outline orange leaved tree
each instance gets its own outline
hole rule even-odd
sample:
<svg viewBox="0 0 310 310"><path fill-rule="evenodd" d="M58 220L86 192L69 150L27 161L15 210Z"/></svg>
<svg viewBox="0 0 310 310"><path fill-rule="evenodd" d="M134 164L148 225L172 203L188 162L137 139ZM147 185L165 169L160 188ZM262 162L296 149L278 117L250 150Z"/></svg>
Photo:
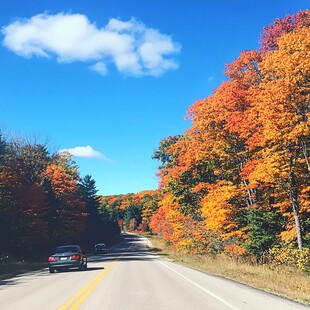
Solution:
<svg viewBox="0 0 310 310"><path fill-rule="evenodd" d="M48 194L50 203L49 218L49 232L51 237L56 243L63 242L72 242L77 240L81 235L85 228L85 221L86 213L85 204L79 193L78 186L77 187L78 181L77 174L73 172L74 170L67 157L63 157L60 153L56 159L56 163L52 163L47 166L45 173L45 185L48 190Z"/></svg>
<svg viewBox="0 0 310 310"><path fill-rule="evenodd" d="M278 49L266 53L260 66L263 77L259 87L259 92L256 97L256 104L252 111L256 118L259 118L260 126L259 130L261 139L255 143L258 148L255 156L257 160L255 166L246 167L252 182L267 182L274 185L275 193L279 198L278 203L283 213L292 214L295 224L295 234L300 249L302 248L303 234L302 219L308 216L310 211L309 198L310 189L309 184L309 155L308 148L310 144L310 110L309 106L310 98L310 85L309 81L310 71L310 28L301 26L291 32L280 37L277 41ZM284 199L282 192L286 193L288 201Z"/></svg>

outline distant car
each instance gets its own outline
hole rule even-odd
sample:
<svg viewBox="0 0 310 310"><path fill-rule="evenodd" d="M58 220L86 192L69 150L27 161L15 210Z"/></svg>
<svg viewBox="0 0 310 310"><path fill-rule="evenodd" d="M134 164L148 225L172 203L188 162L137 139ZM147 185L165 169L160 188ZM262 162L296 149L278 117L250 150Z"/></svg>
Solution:
<svg viewBox="0 0 310 310"><path fill-rule="evenodd" d="M95 245L94 249L94 253L97 254L103 254L107 253L107 248L105 243L99 243Z"/></svg>
<svg viewBox="0 0 310 310"><path fill-rule="evenodd" d="M87 270L87 257L79 245L62 245L64 246L59 246L55 248L52 254L48 259L49 273L54 273L56 269L58 271L66 269L77 268L80 270Z"/></svg>

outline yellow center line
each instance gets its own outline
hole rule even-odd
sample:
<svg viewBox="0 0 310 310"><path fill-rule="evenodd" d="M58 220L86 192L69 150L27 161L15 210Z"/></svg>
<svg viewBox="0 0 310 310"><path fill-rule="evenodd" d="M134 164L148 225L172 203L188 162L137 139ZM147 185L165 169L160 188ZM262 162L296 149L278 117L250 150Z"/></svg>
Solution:
<svg viewBox="0 0 310 310"><path fill-rule="evenodd" d="M61 310L65 310L70 309L75 310L79 308L80 306L92 292L102 280L108 273L117 263L117 261L114 261L106 268L97 275L94 279L81 289L70 299L62 306L58 309Z"/></svg>
<svg viewBox="0 0 310 310"><path fill-rule="evenodd" d="M103 279L117 263L119 258L125 255L123 254L127 251L132 247L133 243L131 243L124 253L120 255L118 259L112 262L92 280L89 283L83 287L71 298L62 306L57 310L75 310L79 309L79 308L86 299L94 290Z"/></svg>

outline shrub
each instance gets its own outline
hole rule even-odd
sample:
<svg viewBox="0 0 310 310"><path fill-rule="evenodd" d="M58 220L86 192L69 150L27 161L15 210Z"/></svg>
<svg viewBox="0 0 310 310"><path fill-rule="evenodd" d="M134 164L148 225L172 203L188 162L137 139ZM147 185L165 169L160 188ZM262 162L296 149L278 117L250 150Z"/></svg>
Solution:
<svg viewBox="0 0 310 310"><path fill-rule="evenodd" d="M297 267L297 268L310 274L310 248L304 248L301 250L294 248L290 247L282 248L275 247L275 248L270 249L269 253L270 255L269 259L271 264L279 266L280 265L293 265Z"/></svg>

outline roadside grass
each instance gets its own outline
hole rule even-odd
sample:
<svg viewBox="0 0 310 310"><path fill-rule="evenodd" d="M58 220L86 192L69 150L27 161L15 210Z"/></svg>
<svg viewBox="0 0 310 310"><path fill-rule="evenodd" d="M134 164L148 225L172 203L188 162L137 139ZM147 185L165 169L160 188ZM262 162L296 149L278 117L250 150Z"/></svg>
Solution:
<svg viewBox="0 0 310 310"><path fill-rule="evenodd" d="M153 249L158 255L162 255L167 259L183 264L189 267L215 275L221 276L273 294L297 301L310 306L310 276L296 268L284 266L280 266L275 268L265 265L258 265L237 261L225 256L221 256L213 257L205 255L196 255L177 252L165 244L162 240L153 237L149 237L152 243Z"/></svg>

